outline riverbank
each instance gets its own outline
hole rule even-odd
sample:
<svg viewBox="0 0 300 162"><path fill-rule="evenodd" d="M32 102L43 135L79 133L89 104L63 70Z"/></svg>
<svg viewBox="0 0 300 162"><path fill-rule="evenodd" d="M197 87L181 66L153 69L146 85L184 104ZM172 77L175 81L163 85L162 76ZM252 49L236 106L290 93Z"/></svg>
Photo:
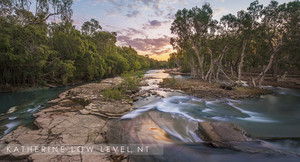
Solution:
<svg viewBox="0 0 300 162"><path fill-rule="evenodd" d="M265 89L250 87L232 87L217 83L210 83L206 81L204 81L193 79L189 79L169 78L165 78L159 85L164 88L169 88L182 91L189 95L201 98L225 98L238 99L242 98L255 97L261 95L268 94L272 93L272 91Z"/></svg>
<svg viewBox="0 0 300 162"><path fill-rule="evenodd" d="M0 93L18 92L22 91L26 91L34 89L43 88L53 88L69 86L76 86L86 83L85 81L78 81L74 82L65 84L57 84L59 83L51 84L47 84L44 86L39 85L37 86L9 86L11 85L0 86ZM92 82L94 81L90 81L88 82Z"/></svg>
<svg viewBox="0 0 300 162"><path fill-rule="evenodd" d="M48 107L33 115L36 117L34 123L37 129L32 129L25 127L20 127L3 137L0 141L2 145L0 157L3 160L15 160L58 161L62 160L71 161L77 160L84 161L109 161L114 157L107 154L97 154L92 156L80 154L70 156L67 151L59 155L42 155L38 153L13 153L7 152L3 146L7 144L11 145L15 144L26 145L53 145L57 144L64 145L85 145L94 144L109 145L106 135L107 126L111 119L115 119L120 117L132 110L132 98L136 97L134 93L127 93L128 97L117 100L109 100L103 96L103 92L107 89L117 87L122 83L122 79L119 77L102 80L100 83L90 83L70 89L65 92L60 94L57 98L48 102Z"/></svg>
<svg viewBox="0 0 300 162"><path fill-rule="evenodd" d="M262 85L267 86L279 87L286 88L296 89L300 89L300 76L299 72L293 72L293 74L287 75L286 75L285 79L278 80L274 80L273 76L270 74L266 74L263 83L262 81ZM254 71L252 72L244 72L242 78L242 80L250 84L252 83L252 78L254 78L261 74L260 73L259 71ZM168 73L172 75L177 75L190 76L190 73L187 73L181 72L179 68L174 68L172 69L165 69L165 73ZM231 72L229 71L225 71L229 74ZM225 80L228 78L224 78ZM230 78L233 79L235 78Z"/></svg>
<svg viewBox="0 0 300 162"><path fill-rule="evenodd" d="M26 91L34 89L43 88L51 88L64 87L68 86L72 87L73 86L77 86L88 83L99 82L99 80L92 80L88 81L82 80L78 80L76 81L64 84L56 83L48 83L45 85L40 85L32 86L28 85L22 86L12 86L8 84L6 85L0 85L0 93L6 93L13 92ZM132 74L132 75L137 77L141 77L145 74L146 70L140 70L133 73ZM111 78L121 76L119 75L115 75L110 77ZM102 78L104 79L99 79L101 80L108 79L106 78Z"/></svg>

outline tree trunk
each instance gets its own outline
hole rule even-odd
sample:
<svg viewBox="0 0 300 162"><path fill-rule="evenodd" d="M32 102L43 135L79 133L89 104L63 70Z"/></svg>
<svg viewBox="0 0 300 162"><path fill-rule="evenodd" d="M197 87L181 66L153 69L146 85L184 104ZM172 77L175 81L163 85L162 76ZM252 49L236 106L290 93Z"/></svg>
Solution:
<svg viewBox="0 0 300 162"><path fill-rule="evenodd" d="M196 74L195 65L194 58L192 55L191 59L191 63L192 61L191 66L191 78L194 79L196 78Z"/></svg>
<svg viewBox="0 0 300 162"><path fill-rule="evenodd" d="M281 41L279 41L275 47L273 45L272 49L272 53L270 57L268 65L266 67L260 74L256 79L258 80L259 78L259 86L260 88L263 81L265 76L265 75L271 67L273 63L275 55L278 51L279 49L279 47L281 43Z"/></svg>
<svg viewBox="0 0 300 162"><path fill-rule="evenodd" d="M221 66L220 70L224 75L231 83L234 83L234 81L232 79L230 79L230 77L224 71ZM222 65L221 65L222 66Z"/></svg>
<svg viewBox="0 0 300 162"><path fill-rule="evenodd" d="M203 57L201 57L198 49L194 44L193 48L197 57L199 65L200 71L200 75L201 79L204 79L204 74L203 61Z"/></svg>
<svg viewBox="0 0 300 162"><path fill-rule="evenodd" d="M245 39L243 42L242 51L240 59L240 61L238 69L238 82L241 83L242 71L245 54L245 51L247 43L247 42Z"/></svg>
<svg viewBox="0 0 300 162"><path fill-rule="evenodd" d="M261 76L259 80L259 86L260 88L264 79L265 75L267 72L271 67L274 59L275 53L276 52L273 52L269 60L269 62L267 66L261 73L258 77L258 79L260 75Z"/></svg>
<svg viewBox="0 0 300 162"><path fill-rule="evenodd" d="M222 69L222 61L224 56L227 52L229 48L228 49L228 45L225 45L224 50L223 48L222 52L217 61L217 65L218 69L217 67L216 77L216 81L219 82L219 74Z"/></svg>
<svg viewBox="0 0 300 162"><path fill-rule="evenodd" d="M232 63L230 66L231 70L231 74L234 78L235 77L233 67Z"/></svg>
<svg viewBox="0 0 300 162"><path fill-rule="evenodd" d="M287 71L285 71L283 75L280 77L279 77L277 81L279 82L280 81L285 81L287 73Z"/></svg>
<svg viewBox="0 0 300 162"><path fill-rule="evenodd" d="M211 76L213 72L214 68L214 62L211 49L209 47L208 49L210 56L210 60L211 60L210 64L210 68L205 77L205 80L208 80L209 78L209 83L211 83Z"/></svg>

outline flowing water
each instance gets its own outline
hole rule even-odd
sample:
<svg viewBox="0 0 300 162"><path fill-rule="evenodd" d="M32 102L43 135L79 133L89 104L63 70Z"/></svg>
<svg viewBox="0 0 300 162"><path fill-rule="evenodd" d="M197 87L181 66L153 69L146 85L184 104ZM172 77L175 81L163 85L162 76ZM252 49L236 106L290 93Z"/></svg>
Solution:
<svg viewBox="0 0 300 162"><path fill-rule="evenodd" d="M155 95L140 99L134 103L135 110L125 115L117 122L124 130L122 136L128 143L139 144L163 144L164 152L162 156L137 156L133 158L138 161L227 161L299 161L300 146L300 131L299 127L300 121L300 90L282 88L266 87L273 90L274 94L266 95L250 99L234 100L226 98L210 99L205 99L188 96L180 92L165 88L159 88L158 84L164 78L173 77L182 78L189 77L180 75L172 76L162 71L164 70L150 70L145 75L146 80L150 86L143 86L141 90L148 90L157 92L161 97ZM284 155L253 154L245 152L234 151L229 149L220 149L211 147L204 145L202 140L196 134L197 124L202 121L226 121L236 123L246 130L252 136L264 139L272 137L277 139L269 140L264 141L274 148L289 153ZM60 87L62 88L40 89L10 93L0 93L0 126L5 135L20 125L32 125L34 119L32 115L44 106L47 101L53 98L70 87ZM11 114L6 112L11 110Z"/></svg>
<svg viewBox="0 0 300 162"><path fill-rule="evenodd" d="M164 144L164 152L163 156L147 156L149 157L136 156L135 160L186 161L259 161L300 161L299 156L295 155L300 153L300 142L298 139L300 136L300 131L299 127L300 121L300 91L291 89L266 87L274 90L275 94L266 95L255 98L238 100L234 100L226 98L210 99L203 99L185 95L179 92L175 92L169 89L159 88L157 84L164 78L173 77L161 70L150 70L145 76L149 85L142 87L142 90L148 90L156 92L165 97L149 96L151 97L143 98L133 104L137 109L123 116L118 123L121 127L126 128L124 135L128 143ZM232 122L238 124L254 137L258 137L263 139L270 138L274 139L263 141L274 149L282 151L290 155L276 155L254 154L239 152L227 149L219 149L206 146L196 134L197 124L202 121L219 121ZM184 76L177 75L178 78L183 78Z"/></svg>

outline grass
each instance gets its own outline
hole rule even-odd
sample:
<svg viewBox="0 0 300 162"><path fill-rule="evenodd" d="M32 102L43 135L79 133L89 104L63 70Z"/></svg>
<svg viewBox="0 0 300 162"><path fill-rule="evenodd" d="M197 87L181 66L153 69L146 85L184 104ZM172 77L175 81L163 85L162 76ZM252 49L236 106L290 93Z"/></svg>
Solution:
<svg viewBox="0 0 300 162"><path fill-rule="evenodd" d="M262 89L257 87L245 87L241 86L239 87L235 87L234 89L239 92L246 94L255 95L266 94L271 93L271 91L266 89Z"/></svg>

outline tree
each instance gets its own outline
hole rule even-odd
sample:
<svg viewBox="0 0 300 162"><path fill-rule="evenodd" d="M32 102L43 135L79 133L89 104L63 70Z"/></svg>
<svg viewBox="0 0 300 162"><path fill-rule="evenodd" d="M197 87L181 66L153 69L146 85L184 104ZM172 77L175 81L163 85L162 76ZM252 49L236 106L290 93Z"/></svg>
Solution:
<svg viewBox="0 0 300 162"><path fill-rule="evenodd" d="M250 75L250 79L255 87L257 82L260 87L267 73L272 69L273 77L278 81L284 79L288 71L294 71L299 69L299 49L300 43L299 38L300 32L299 28L300 10L300 3L298 0L279 5L276 1L273 0L268 6L264 7L256 0L249 5L246 11L238 11L237 16L230 14L223 16L219 23L211 18L212 10L208 4L204 4L201 8L195 7L189 10L185 9L180 10L176 13L174 21L171 27L171 32L177 36L170 40L172 47L178 51L171 55L169 61L169 65L173 67L180 67L182 71L191 72L191 78L200 78L204 80L220 82L220 76L225 78L232 82L236 81L241 84L242 79L249 80L249 74L243 76L243 71L248 72L253 72L257 74ZM227 75L226 71L231 71L231 75Z"/></svg>

